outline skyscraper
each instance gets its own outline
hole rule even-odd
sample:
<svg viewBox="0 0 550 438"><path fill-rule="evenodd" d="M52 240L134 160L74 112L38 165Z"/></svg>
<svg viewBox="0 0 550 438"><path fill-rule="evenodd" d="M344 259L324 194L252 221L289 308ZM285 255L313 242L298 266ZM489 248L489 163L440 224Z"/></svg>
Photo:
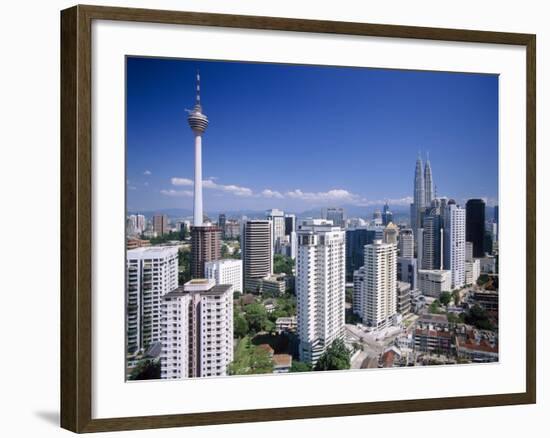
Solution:
<svg viewBox="0 0 550 438"><path fill-rule="evenodd" d="M250 292L257 292L261 286L261 280L265 277L271 275L273 270L272 233L272 223L268 220L248 220L243 223L243 228L241 234L241 251L243 263L243 270L244 290Z"/></svg>
<svg viewBox="0 0 550 438"><path fill-rule="evenodd" d="M284 212L280 210L276 209L271 209L266 212L266 218L271 222L272 226L272 237L273 241L272 246L274 253L280 253L281 251L282 241L285 235L285 219Z"/></svg>
<svg viewBox="0 0 550 438"><path fill-rule="evenodd" d="M422 253L421 269L432 270L436 269L441 269L441 242L442 244L441 235L441 217L437 208L431 208L424 218Z"/></svg>
<svg viewBox="0 0 550 438"><path fill-rule="evenodd" d="M397 311L397 245L385 243L377 239L373 243L365 246L365 266L354 273L354 296L358 301L354 300L354 312L362 318L364 324L375 329L383 329L393 324Z"/></svg>
<svg viewBox="0 0 550 438"><path fill-rule="evenodd" d="M345 233L346 239L346 275L351 281L354 271L364 265L364 246L373 242L376 236L376 231L368 229L365 227L360 227L362 228L347 229Z"/></svg>
<svg viewBox="0 0 550 438"><path fill-rule="evenodd" d="M153 231L157 233L157 236L161 236L168 233L169 232L168 227L168 217L165 215L154 215L153 218Z"/></svg>
<svg viewBox="0 0 550 438"><path fill-rule="evenodd" d="M344 209L342 208L330 207L325 210L325 214L324 215L325 219L330 220L332 221L334 226L337 226L342 228L343 230L345 227L345 216Z"/></svg>
<svg viewBox="0 0 550 438"><path fill-rule="evenodd" d="M481 199L469 199L466 204L466 239L468 242L472 242L473 248L473 256L476 258L484 257L485 253L484 248L485 224L485 202Z"/></svg>
<svg viewBox="0 0 550 438"><path fill-rule="evenodd" d="M203 225L202 173L202 137L208 125L208 118L202 111L202 107L200 97L200 76L197 72L196 83L196 101L193 110L189 110L188 121L189 125L195 136L194 149L195 158L194 165L194 194L193 225L191 229L191 274L193 278L204 278L205 273L204 268L205 262L219 259L221 254L221 228L209 225Z"/></svg>
<svg viewBox="0 0 550 438"><path fill-rule="evenodd" d="M430 206L432 201L434 198L434 189L432 175L431 165L429 160L429 156L427 156L424 172L425 188L425 206Z"/></svg>
<svg viewBox="0 0 550 438"><path fill-rule="evenodd" d="M218 226L220 227L221 231L222 237L225 237L225 231L226 219L226 215L224 214L219 214L218 221Z"/></svg>
<svg viewBox="0 0 550 438"><path fill-rule="evenodd" d="M291 233L296 231L296 215L292 214L285 214L285 235L291 235Z"/></svg>
<svg viewBox="0 0 550 438"><path fill-rule="evenodd" d="M406 228L399 231L399 257L409 259L414 257L414 238L413 233L411 228Z"/></svg>
<svg viewBox="0 0 550 438"><path fill-rule="evenodd" d="M466 214L465 210L457 205L453 200L449 200L447 207L446 221L444 232L444 269L451 271L451 287L454 289L462 287L465 283L466 242L465 232L466 220Z"/></svg>
<svg viewBox="0 0 550 438"><path fill-rule="evenodd" d="M163 296L178 287L178 247L142 247L126 251L126 317L127 353L134 353L145 350L151 343L159 341L161 333L160 328L161 312L160 303Z"/></svg>
<svg viewBox="0 0 550 438"><path fill-rule="evenodd" d="M340 227L336 227L327 220L313 219L302 222L297 232L298 238L297 270L296 279L297 315L298 336L300 341L299 351L300 360L314 365L319 358L327 349L335 339L341 339L344 335L345 313L345 233Z"/></svg>
<svg viewBox="0 0 550 438"><path fill-rule="evenodd" d="M414 181L413 204L411 204L411 216L410 220L414 235L416 235L418 229L422 227L421 216L425 206L425 201L426 197L424 176L422 166L422 160L419 154L416 163Z"/></svg>
<svg viewBox="0 0 550 438"><path fill-rule="evenodd" d="M196 279L205 277L205 263L211 261L221 259L221 230L218 226L202 225L191 227L191 276Z"/></svg>
<svg viewBox="0 0 550 438"><path fill-rule="evenodd" d="M382 215L382 219L383 225L387 225L391 222L393 221L393 216L392 211L391 213L387 200L383 207Z"/></svg>

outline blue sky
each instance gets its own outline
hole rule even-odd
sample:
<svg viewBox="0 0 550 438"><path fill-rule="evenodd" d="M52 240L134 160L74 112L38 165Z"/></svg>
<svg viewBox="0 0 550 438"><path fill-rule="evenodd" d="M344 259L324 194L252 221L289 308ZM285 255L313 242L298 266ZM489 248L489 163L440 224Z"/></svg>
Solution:
<svg viewBox="0 0 550 438"><path fill-rule="evenodd" d="M203 110L211 122L203 138L204 207L206 211L261 210L274 207L296 212L323 206L364 206L366 211L388 198L390 205L405 207L411 202L415 162L418 152L429 153L438 194L462 201L472 197L486 197L491 206L498 197L498 77L483 75L339 67L306 66L145 58L127 58L127 207L133 211L192 207L193 151L193 134L187 124L185 109L194 105L196 69L200 69Z"/></svg>

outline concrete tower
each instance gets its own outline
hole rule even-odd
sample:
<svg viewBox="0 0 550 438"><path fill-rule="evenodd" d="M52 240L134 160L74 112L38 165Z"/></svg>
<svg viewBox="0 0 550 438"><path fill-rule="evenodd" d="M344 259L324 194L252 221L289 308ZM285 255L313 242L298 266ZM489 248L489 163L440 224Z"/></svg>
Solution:
<svg viewBox="0 0 550 438"><path fill-rule="evenodd" d="M434 189L432 175L431 165L429 159L429 154L426 160L424 171L425 193L425 206L430 206L432 201L434 198Z"/></svg>
<svg viewBox="0 0 550 438"><path fill-rule="evenodd" d="M416 236L417 228L421 228L421 215L425 206L425 200L426 196L425 191L425 184L423 171L422 166L422 160L419 153L416 163L414 182L414 186L413 203L411 207L411 227Z"/></svg>
<svg viewBox="0 0 550 438"><path fill-rule="evenodd" d="M195 136L194 191L194 215L193 226L201 226L203 222L202 185L202 136L208 125L208 117L203 113L200 98L200 75L197 71L196 96L196 102L193 110L188 111L188 122Z"/></svg>
<svg viewBox="0 0 550 438"><path fill-rule="evenodd" d="M188 122L195 136L194 196L193 226L191 228L191 274L193 278L204 278L205 274L205 263L210 261L219 259L221 255L221 228L209 224L203 225L202 173L202 135L205 131L208 125L208 118L203 114L200 97L200 76L197 71L196 96L196 101L193 110L188 111Z"/></svg>

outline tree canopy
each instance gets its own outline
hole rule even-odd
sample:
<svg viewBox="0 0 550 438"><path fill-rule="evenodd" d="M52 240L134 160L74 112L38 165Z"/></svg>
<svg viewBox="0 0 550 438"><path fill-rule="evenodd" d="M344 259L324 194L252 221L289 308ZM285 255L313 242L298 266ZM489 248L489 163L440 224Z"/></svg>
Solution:
<svg viewBox="0 0 550 438"><path fill-rule="evenodd" d="M440 303L444 306L448 306L448 305L451 301L452 297L450 292L446 291L440 293L439 299Z"/></svg>
<svg viewBox="0 0 550 438"><path fill-rule="evenodd" d="M338 370L342 370L349 369L351 365L350 358L350 353L342 340L336 339L320 357L315 366L315 371Z"/></svg>
<svg viewBox="0 0 550 438"><path fill-rule="evenodd" d="M293 275L294 261L291 257L289 257L279 254L275 254L273 259L274 273L284 273L287 275Z"/></svg>

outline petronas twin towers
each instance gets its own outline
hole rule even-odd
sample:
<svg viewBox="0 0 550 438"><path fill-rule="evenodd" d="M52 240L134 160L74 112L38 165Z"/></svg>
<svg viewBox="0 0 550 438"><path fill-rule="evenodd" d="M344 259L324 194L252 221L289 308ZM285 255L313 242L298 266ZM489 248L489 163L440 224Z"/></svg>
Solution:
<svg viewBox="0 0 550 438"><path fill-rule="evenodd" d="M413 202L411 205L411 227L416 235L416 230L421 227L421 221L422 215L426 207L429 207L434 197L434 189L431 166L429 159L429 157L427 157L424 169L420 153L416 162L414 182L414 191Z"/></svg>

